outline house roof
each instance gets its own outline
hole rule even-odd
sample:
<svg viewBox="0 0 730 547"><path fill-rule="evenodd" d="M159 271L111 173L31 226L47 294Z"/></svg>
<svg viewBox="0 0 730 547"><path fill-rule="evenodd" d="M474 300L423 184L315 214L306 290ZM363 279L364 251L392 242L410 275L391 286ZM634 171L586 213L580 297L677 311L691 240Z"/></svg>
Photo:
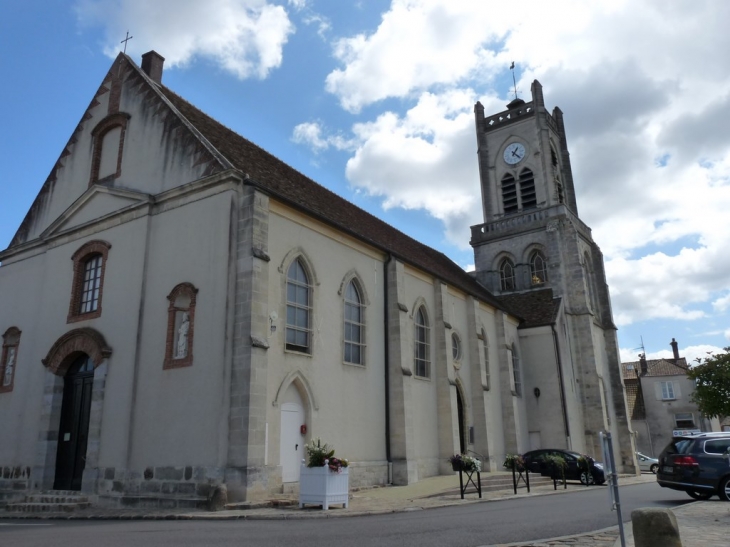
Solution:
<svg viewBox="0 0 730 547"><path fill-rule="evenodd" d="M505 310L505 306L463 269L442 253L410 237L320 185L277 158L212 118L166 87L159 85L159 90L189 123L226 159L237 169L248 175L247 183L285 203L310 215L435 276L443 281L496 307Z"/></svg>
<svg viewBox="0 0 730 547"><path fill-rule="evenodd" d="M497 297L499 301L503 303L506 308L522 318L519 328L529 328L554 324L557 318L561 303L561 298L553 296L553 291L549 288L540 290L536 290L524 293L504 295Z"/></svg>
<svg viewBox="0 0 730 547"><path fill-rule="evenodd" d="M643 376L674 376L676 375L685 376L689 368L685 358L681 358L677 360L671 359L665 359L647 360L647 373ZM626 362L621 364L623 378L626 379L638 378L638 376L641 371L641 361Z"/></svg>

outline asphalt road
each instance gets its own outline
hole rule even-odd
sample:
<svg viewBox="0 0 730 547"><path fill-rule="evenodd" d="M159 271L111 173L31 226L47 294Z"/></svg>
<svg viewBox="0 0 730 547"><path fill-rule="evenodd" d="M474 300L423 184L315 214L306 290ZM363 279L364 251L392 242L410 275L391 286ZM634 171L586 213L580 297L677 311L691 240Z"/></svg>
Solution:
<svg viewBox="0 0 730 547"><path fill-rule="evenodd" d="M101 545L105 547L190 546L218 545L223 546L341 547L378 545L383 547L478 546L533 540L582 533L617 525L616 512L611 511L607 486L562 494L531 497L393 514L346 518L288 520L214 521L210 520L174 521L0 521L0 545L12 547ZM624 521L629 521L632 510L639 507L675 507L693 501L685 494L660 488L654 482L621 487L620 496Z"/></svg>

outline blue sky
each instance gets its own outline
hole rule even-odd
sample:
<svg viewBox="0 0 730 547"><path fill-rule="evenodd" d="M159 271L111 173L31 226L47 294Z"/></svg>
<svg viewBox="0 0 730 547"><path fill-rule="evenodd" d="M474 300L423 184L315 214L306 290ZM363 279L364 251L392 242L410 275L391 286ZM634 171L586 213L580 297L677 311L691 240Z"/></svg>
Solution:
<svg viewBox="0 0 730 547"><path fill-rule="evenodd" d="M520 95L529 101L530 81L540 79L548 107L560 106L565 116L580 213L603 251L623 359L635 358L642 339L649 357L669 356L672 336L678 340L681 353L691 359L730 344L730 193L730 60L724 52L730 51L730 3L708 0L583 2L578 0L522 1L517 15L513 4L488 0L317 1L313 0L81 0L64 2L29 0L4 4L0 27L0 118L3 128L0 146L0 249L7 246L122 44L127 29L133 37L126 50L139 64L141 53L154 49L166 58L163 83L215 118L320 183L414 237L438 249L467 269L473 262L468 226L481 222L472 108L479 99L488 113L501 111L511 98L510 62L515 61Z"/></svg>

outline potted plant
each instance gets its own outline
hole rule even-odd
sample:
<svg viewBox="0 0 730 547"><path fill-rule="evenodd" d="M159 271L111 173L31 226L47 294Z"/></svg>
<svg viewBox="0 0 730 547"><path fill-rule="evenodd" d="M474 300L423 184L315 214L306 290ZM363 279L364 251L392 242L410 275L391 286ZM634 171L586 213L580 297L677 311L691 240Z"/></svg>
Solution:
<svg viewBox="0 0 730 547"><path fill-rule="evenodd" d="M479 459L463 454L455 454L449 458L453 471L481 472L481 462Z"/></svg>
<svg viewBox="0 0 730 547"><path fill-rule="evenodd" d="M554 482L555 487L555 481L561 480L565 488L567 488L566 477L566 472L568 465L564 457L559 454L547 454L542 456L542 459L550 470L550 475Z"/></svg>
<svg viewBox="0 0 730 547"><path fill-rule="evenodd" d="M306 504L313 504L322 505L324 510L328 510L330 504L337 504L342 503L346 509L349 504L349 463L347 459L338 458L334 456L335 450L318 438L313 440L305 446L307 454L306 464L303 462L300 472L300 478L299 507L301 508Z"/></svg>
<svg viewBox="0 0 730 547"><path fill-rule="evenodd" d="M510 470L520 472L524 471L524 460L521 455L517 454L507 454L505 459L503 463L503 468Z"/></svg>

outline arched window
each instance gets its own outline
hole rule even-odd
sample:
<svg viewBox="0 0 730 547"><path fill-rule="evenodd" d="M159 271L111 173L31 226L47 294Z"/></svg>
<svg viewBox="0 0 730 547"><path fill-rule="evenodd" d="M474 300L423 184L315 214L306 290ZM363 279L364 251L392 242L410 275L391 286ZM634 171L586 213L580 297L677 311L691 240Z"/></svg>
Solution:
<svg viewBox="0 0 730 547"><path fill-rule="evenodd" d="M531 284L534 286L543 285L547 280L547 263L544 257L540 251L534 251L530 257L530 262Z"/></svg>
<svg viewBox="0 0 730 547"><path fill-rule="evenodd" d="M430 378L430 329L427 315L423 305L416 311L415 322L415 338L414 357L415 375L421 377Z"/></svg>
<svg viewBox="0 0 730 547"><path fill-rule="evenodd" d="M483 328L481 331L483 348L484 356L484 364L485 378L484 387L489 390L490 384L490 371L489 348L489 344L486 332Z"/></svg>
<svg viewBox="0 0 730 547"><path fill-rule="evenodd" d="M522 386L520 364L519 358L515 347L513 344L510 350L509 350L511 362L512 370L512 390L514 395L518 396L522 396Z"/></svg>
<svg viewBox="0 0 730 547"><path fill-rule="evenodd" d="M125 134L128 121L130 117L128 114L118 112L106 117L92 130L93 146L92 165L90 179L90 184L112 180L121 175L122 160Z"/></svg>
<svg viewBox="0 0 730 547"><path fill-rule="evenodd" d="M350 364L365 365L365 321L363 299L357 283L354 279L348 283L345 291L344 304L344 361Z"/></svg>
<svg viewBox="0 0 730 547"><path fill-rule="evenodd" d="M522 210L527 210L535 208L537 205L534 175L530 169L523 169L519 176L520 198Z"/></svg>
<svg viewBox="0 0 730 547"><path fill-rule="evenodd" d="M499 269L501 289L503 291L508 291L515 290L515 274L514 265L510 259L506 258L501 261Z"/></svg>
<svg viewBox="0 0 730 547"><path fill-rule="evenodd" d="M504 212L505 215L515 213L518 211L518 203L516 182L513 176L507 173L502 179L501 183Z"/></svg>
<svg viewBox="0 0 730 547"><path fill-rule="evenodd" d="M193 365L193 349L196 301L198 290L190 283L185 282L177 285L167 297L169 302L165 357L163 369L184 367Z"/></svg>
<svg viewBox="0 0 730 547"><path fill-rule="evenodd" d="M306 353L311 353L311 285L307 274L301 260L297 259L290 266L287 273L287 307L286 330L286 349Z"/></svg>
<svg viewBox="0 0 730 547"><path fill-rule="evenodd" d="M21 331L15 327L10 327L3 335L2 351L0 354L0 393L12 391L14 383L15 372L17 365L19 344Z"/></svg>
<svg viewBox="0 0 730 547"><path fill-rule="evenodd" d="M554 168L558 168L558 158L555 149L551 143L550 147L551 157L551 163Z"/></svg>
<svg viewBox="0 0 730 547"><path fill-rule="evenodd" d="M589 254L586 252L584 255L583 265L585 282L588 290L589 305L596 313L598 310L595 288L595 278Z"/></svg>
<svg viewBox="0 0 730 547"><path fill-rule="evenodd" d="M556 177L555 182L558 201L559 205L564 203L564 192L563 187L559 179L557 178Z"/></svg>
<svg viewBox="0 0 730 547"><path fill-rule="evenodd" d="M104 278L108 252L111 247L109 243L95 239L85 244L72 255L74 275L71 299L67 321L67 323L96 318L101 315Z"/></svg>

